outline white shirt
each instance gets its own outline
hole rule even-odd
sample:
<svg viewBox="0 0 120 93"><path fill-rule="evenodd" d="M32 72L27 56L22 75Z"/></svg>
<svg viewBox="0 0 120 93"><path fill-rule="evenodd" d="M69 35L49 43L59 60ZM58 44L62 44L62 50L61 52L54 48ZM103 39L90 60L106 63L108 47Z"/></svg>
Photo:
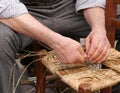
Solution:
<svg viewBox="0 0 120 93"><path fill-rule="evenodd" d="M98 7L105 8L106 0L77 0L76 5L76 11L78 14L78 11L88 8L94 7Z"/></svg>
<svg viewBox="0 0 120 93"><path fill-rule="evenodd" d="M25 13L28 13L28 11L23 3L22 3L18 0L0 0L0 18L8 18L15 17L21 15ZM77 12L83 9L93 7L100 7L104 8L105 6L106 0L76 0L76 10Z"/></svg>
<svg viewBox="0 0 120 93"><path fill-rule="evenodd" d="M24 3L23 5L20 1L16 0L0 0L0 18L6 18L15 17L23 14L28 12L25 6L24 7Z"/></svg>

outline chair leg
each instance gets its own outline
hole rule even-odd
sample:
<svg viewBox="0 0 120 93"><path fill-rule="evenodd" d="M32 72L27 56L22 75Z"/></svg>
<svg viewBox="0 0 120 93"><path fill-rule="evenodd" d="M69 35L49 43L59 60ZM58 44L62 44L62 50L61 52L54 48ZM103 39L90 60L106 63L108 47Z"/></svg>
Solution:
<svg viewBox="0 0 120 93"><path fill-rule="evenodd" d="M78 93L92 93L91 90L90 85L88 84L82 84L79 86L79 90Z"/></svg>
<svg viewBox="0 0 120 93"><path fill-rule="evenodd" d="M45 69L46 69L44 65L40 62L35 63L36 67L35 66L36 70L36 78L37 76L36 85L36 93L45 93L45 78L46 74L45 71L46 73Z"/></svg>
<svg viewBox="0 0 120 93"><path fill-rule="evenodd" d="M102 89L100 93L112 93L112 87L108 87L103 89Z"/></svg>
<svg viewBox="0 0 120 93"><path fill-rule="evenodd" d="M37 78L36 79L36 93L45 93L45 83L46 71L46 67L40 62L42 61L38 61L34 63L35 70L35 74ZM37 42L33 42L33 46L35 51L37 51L37 52L41 50L40 46ZM39 59L39 56L36 56L35 59Z"/></svg>

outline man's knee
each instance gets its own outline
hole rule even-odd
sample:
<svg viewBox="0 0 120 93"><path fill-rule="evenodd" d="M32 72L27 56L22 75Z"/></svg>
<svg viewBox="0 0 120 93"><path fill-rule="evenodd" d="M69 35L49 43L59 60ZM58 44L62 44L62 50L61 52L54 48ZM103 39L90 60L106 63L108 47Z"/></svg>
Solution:
<svg viewBox="0 0 120 93"><path fill-rule="evenodd" d="M17 46L18 43L19 45L18 40L19 42L19 38L18 34L9 27L4 24L0 23L0 49L7 48L11 46L14 47L12 46Z"/></svg>

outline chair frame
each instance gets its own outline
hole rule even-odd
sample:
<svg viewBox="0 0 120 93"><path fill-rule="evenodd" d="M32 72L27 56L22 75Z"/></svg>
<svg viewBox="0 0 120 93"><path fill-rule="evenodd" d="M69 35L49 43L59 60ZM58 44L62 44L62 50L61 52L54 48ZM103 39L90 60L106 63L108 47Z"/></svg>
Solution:
<svg viewBox="0 0 120 93"><path fill-rule="evenodd" d="M120 4L120 0L106 0L106 10L105 14L106 18L105 16L106 20L106 24L107 34L109 40L112 47L114 47L115 43L115 37L116 29L120 29L120 23L117 19L117 5Z"/></svg>
<svg viewBox="0 0 120 93"><path fill-rule="evenodd" d="M107 36L109 40L112 47L114 47L115 39L115 32L116 28L119 28L120 30L120 24L119 24L120 22L116 19L117 15L117 4L120 4L120 0L106 0L106 5L105 16L106 20L105 18L106 24ZM36 74L37 78L36 87L36 93L45 93L45 73L44 73L46 68L39 60L36 64L35 62ZM89 90L87 90L88 85L87 87L83 85L84 86L80 86L80 89L78 93L91 93L91 91ZM101 93L112 93L112 88L110 87L107 88L103 89L102 88ZM39 52L39 50L38 45L34 45L38 47L34 49L38 49Z"/></svg>

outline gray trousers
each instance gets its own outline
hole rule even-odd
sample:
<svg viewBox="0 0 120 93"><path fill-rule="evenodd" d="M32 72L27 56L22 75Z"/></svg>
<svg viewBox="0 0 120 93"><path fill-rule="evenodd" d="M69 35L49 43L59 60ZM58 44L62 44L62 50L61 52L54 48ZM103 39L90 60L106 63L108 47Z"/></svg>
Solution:
<svg viewBox="0 0 120 93"><path fill-rule="evenodd" d="M79 37L83 37L87 36L90 30L90 29L87 23L84 18L82 12L80 15L76 15L75 12L75 5L73 0L64 0L60 2L51 6L27 6L27 9L28 7L30 13L38 20L42 23L47 26L54 31L55 31L65 36L72 37L70 38ZM12 79L9 79L12 66L16 63L15 58L16 54L20 49L25 47L29 45L33 40L32 38L25 36L12 30L12 29L5 25L1 23L0 24L0 93L12 93ZM18 68L17 66L14 73L15 77L15 81L17 81L19 77L20 73ZM19 85L15 93L21 93L20 88L20 86ZM9 88L8 84L11 84ZM9 90L7 89L11 89Z"/></svg>

